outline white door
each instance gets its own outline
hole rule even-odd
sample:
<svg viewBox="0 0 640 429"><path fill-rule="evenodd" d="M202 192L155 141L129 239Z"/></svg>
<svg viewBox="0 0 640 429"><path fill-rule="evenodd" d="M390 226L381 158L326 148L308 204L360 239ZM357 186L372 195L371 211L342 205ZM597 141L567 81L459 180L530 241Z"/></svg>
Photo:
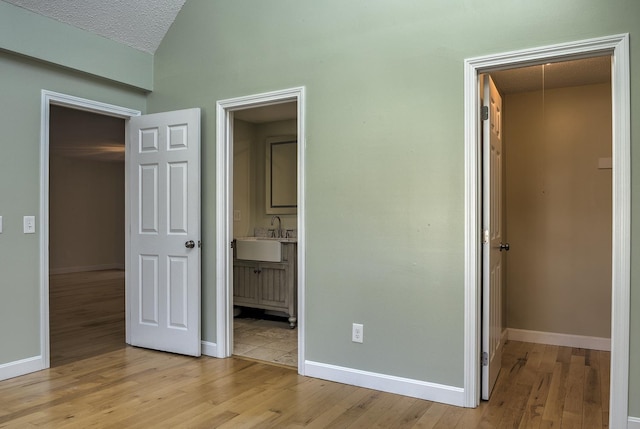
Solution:
<svg viewBox="0 0 640 429"><path fill-rule="evenodd" d="M130 202L130 273L129 277L130 333L131 345L195 356L200 355L200 164L200 108L178 111L132 117L129 122L130 160L129 164Z"/></svg>
<svg viewBox="0 0 640 429"><path fill-rule="evenodd" d="M502 296L503 250L509 250L508 244L503 244L503 235L502 166L503 162L502 139L502 101L499 93L490 77L485 75L483 81L483 168L483 231L482 322L482 399L488 400L500 370L502 357Z"/></svg>

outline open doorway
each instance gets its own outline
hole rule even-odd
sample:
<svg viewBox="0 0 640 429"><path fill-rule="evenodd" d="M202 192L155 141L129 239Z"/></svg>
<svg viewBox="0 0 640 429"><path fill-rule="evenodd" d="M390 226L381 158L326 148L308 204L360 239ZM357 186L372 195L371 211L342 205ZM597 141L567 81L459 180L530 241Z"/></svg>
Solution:
<svg viewBox="0 0 640 429"><path fill-rule="evenodd" d="M483 222L486 230L500 229L500 251L494 253L492 244L485 242L490 249L483 253L501 261L496 265L502 269L487 283L502 285L501 290L489 291L501 298L497 305L485 305L482 310L494 313L484 319L500 325L498 344L504 350L487 352L503 369L495 385L494 395L503 396L506 390L528 378L533 383L529 403L536 406L535 416L525 411L524 419L540 419L559 424L586 418L597 427L607 424L608 414L611 313L612 172L611 165L611 56L607 55L491 72L484 78L494 81L499 94L489 96L499 107L490 112L483 126L499 127L499 145L491 135L491 155L497 149L500 165L484 164L502 177L486 174L492 185L484 204L502 211L494 216L500 221ZM553 387L567 386L585 393L576 401L565 405L566 397ZM483 379L483 399L489 399L484 387L490 388ZM570 373L582 375L570 380ZM567 370L556 371L558 365Z"/></svg>
<svg viewBox="0 0 640 429"><path fill-rule="evenodd" d="M630 108L628 95L630 90L629 55L629 34L617 35L486 56L465 60L465 199L466 203L465 258L465 406L474 407L479 404L480 390L480 374L478 360L481 355L480 328L481 289L480 274L481 239L482 235L479 214L482 200L480 191L480 142L478 133L480 128L480 110L478 84L480 74L499 70L558 61L606 55L612 55L612 191L612 282L611 365L609 427L626 426L628 405L629 313L628 301L630 294L630 245L628 231L630 227Z"/></svg>
<svg viewBox="0 0 640 429"><path fill-rule="evenodd" d="M55 366L125 347L125 119L118 118L61 106L51 105L49 119L49 297L50 363Z"/></svg>
<svg viewBox="0 0 640 429"><path fill-rule="evenodd" d="M233 111L233 237L234 241L233 264L233 355L265 361L297 368L298 343L297 324L297 154L298 139L297 102L289 102ZM249 254L245 256L245 249L260 240L272 242L273 246L279 247L280 257L272 258Z"/></svg>
<svg viewBox="0 0 640 429"><path fill-rule="evenodd" d="M305 169L304 86L283 90L217 101L217 193L216 239L217 343L209 346L217 357L228 357L239 351L234 351L234 318L246 308L257 307L256 311L267 310L275 316L283 316L288 334L297 339L297 356L284 364L298 367L298 373L304 374L305 206L304 189ZM273 189L276 177L287 178L285 188ZM247 138L256 142L257 154L252 154L249 149L251 145Z"/></svg>
<svg viewBox="0 0 640 429"><path fill-rule="evenodd" d="M62 292L63 306L58 310L50 307L50 300L56 293L50 294L50 278L52 274L62 276L85 273L98 269L114 269L116 279L107 280L117 282L122 273L120 261L116 256L116 262L97 261L93 252L101 253L101 249L91 249L94 232L82 237L74 228L76 223L85 222L97 229L101 226L93 223L96 219L79 219L73 211L63 210L53 216L62 217L61 230L53 233L51 238L58 240L63 252L70 252L74 254L57 255L53 262L53 272L51 266L50 225L50 186L62 185L62 207L68 197L64 183L73 185L82 180L72 171L85 171L86 178L95 172L86 173L87 166L79 161L84 157L94 158L99 151L102 157L121 157L117 153L122 152L120 142L124 133L124 126L131 117L141 115L139 111L50 91L41 90L41 143L40 148L41 170L40 176L41 184L39 220L41 269L40 278L41 318L41 370L51 366L51 336L50 312L57 311L66 317L65 305L80 313L88 309L69 301L65 295L73 297L73 292ZM79 115L93 125L92 119L81 114L90 112L100 117L118 118L116 122L105 120L98 128L105 126L111 130L103 135L113 135L113 141L99 140L92 135L93 128L75 122ZM51 157L62 157L57 169L63 177L61 182L59 177L55 184L50 183ZM62 321L61 334L71 338L63 324L68 324L78 330L78 324L72 319ZM124 230L129 225L127 191L125 187L124 205L125 209ZM52 111L56 122L56 113L66 115L67 121L52 125L51 116ZM124 308L125 318L125 341L129 344L128 308ZM53 155L50 140L52 136L60 141ZM125 256L129 246L129 237L123 233L125 243L124 247ZM66 359L74 360L73 349L69 355L60 357L60 363ZM113 301L118 312L122 310L117 297ZM79 162L79 167L67 168L69 163ZM88 189L77 188L76 192L87 193ZM119 167L102 167L107 170L119 170ZM80 287L80 291L86 296L88 289ZM70 284L71 289L77 286L78 280ZM93 256L84 260L83 252ZM88 346L82 352L92 353ZM128 181L125 167L124 184ZM120 244L114 244L111 249L118 249ZM129 264L125 258L125 274ZM128 161L124 147L125 166ZM58 127L58 131L51 131L52 127Z"/></svg>

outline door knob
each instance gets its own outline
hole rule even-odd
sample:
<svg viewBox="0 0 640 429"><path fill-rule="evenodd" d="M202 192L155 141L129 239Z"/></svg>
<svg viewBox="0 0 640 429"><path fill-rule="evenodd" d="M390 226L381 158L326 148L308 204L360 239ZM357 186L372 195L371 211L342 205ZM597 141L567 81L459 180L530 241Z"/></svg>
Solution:
<svg viewBox="0 0 640 429"><path fill-rule="evenodd" d="M510 247L509 243L503 244L505 243L500 243L499 249L502 253L503 250L508 251L509 251Z"/></svg>
<svg viewBox="0 0 640 429"><path fill-rule="evenodd" d="M190 240L185 243L185 247L191 249L195 247L195 242L192 240Z"/></svg>

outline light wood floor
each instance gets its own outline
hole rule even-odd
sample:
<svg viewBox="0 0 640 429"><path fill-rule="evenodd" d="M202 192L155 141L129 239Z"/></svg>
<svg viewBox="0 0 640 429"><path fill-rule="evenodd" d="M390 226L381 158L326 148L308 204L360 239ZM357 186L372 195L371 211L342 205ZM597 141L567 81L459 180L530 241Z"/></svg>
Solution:
<svg viewBox="0 0 640 429"><path fill-rule="evenodd" d="M608 409L609 353L510 341L506 344L502 370L491 399L475 409L466 409L300 376L292 369L237 358L219 359L206 357L194 358L124 346L98 353L89 353L80 335L73 335L70 328L60 329L65 332L66 350L59 352L68 361L48 370L0 382L0 428L173 428L177 427L228 428L493 428L607 428ZM76 347L84 358L72 359ZM93 338L112 338L94 331ZM72 345L71 337L79 338L78 344ZM105 326L114 328L107 317Z"/></svg>

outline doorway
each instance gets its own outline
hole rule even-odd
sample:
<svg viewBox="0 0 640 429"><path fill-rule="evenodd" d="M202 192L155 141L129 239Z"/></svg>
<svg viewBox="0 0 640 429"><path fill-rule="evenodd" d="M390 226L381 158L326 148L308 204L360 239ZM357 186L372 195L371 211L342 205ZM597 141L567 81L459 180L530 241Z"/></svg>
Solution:
<svg viewBox="0 0 640 429"><path fill-rule="evenodd" d="M465 285L465 406L476 407L479 401L479 367L478 362L480 338L480 281L479 276L480 238L479 209L482 200L479 191L479 107L478 78L480 74L501 69L573 59L606 55L612 55L612 125L613 130L612 155L613 223L612 246L612 305L610 427L626 426L628 401L629 315L629 269L630 183L629 160L630 141L629 90L629 60L628 35L625 34L478 58L465 60L465 124L466 182Z"/></svg>
<svg viewBox="0 0 640 429"><path fill-rule="evenodd" d="M502 277L487 283L487 263L483 267L485 284L491 283L490 297L497 291L498 305L485 297L487 286L483 286L483 340L497 338L498 351L482 346L488 356L487 363L483 362L482 398L493 404L517 383L526 383L534 378L519 375L519 368L526 365L527 373L549 383L531 386L529 401L535 401L535 415L524 414L523 419L536 419L558 424L587 418L597 426L599 421L606 426L609 390L609 361L611 318L611 195L611 56L600 56L490 72L483 80L491 79L500 94L491 96L493 102L501 105L496 120L489 114L482 127L500 128L501 146L491 137L491 153L499 149L500 166L484 162L483 175L498 183L483 190L483 207L500 208L499 217L483 220L485 236L498 237L499 246L484 242L483 257L499 261ZM558 362L575 373L590 375L584 379L569 380L590 400L588 404L581 399L565 405L566 398L553 389L547 394L548 387L569 385L564 371L555 371ZM500 178L494 179L494 172L504 172ZM553 412L559 406L563 413ZM488 398L494 383L495 391ZM501 290L493 290L502 283Z"/></svg>
<svg viewBox="0 0 640 429"><path fill-rule="evenodd" d="M123 267L124 272L106 276L108 282L119 281L118 277L126 272L128 262L126 256L129 238L124 232L124 267L119 262L93 263L81 259L84 255L64 255L69 259L53 260L54 264L61 264L52 268L50 249L51 220L50 189L51 158L56 156L56 149L50 146L50 137L53 128L51 122L52 110L67 113L76 113L80 111L104 117L117 118L116 121L125 121L131 117L140 115L139 111L49 91L43 90L41 108L41 186L39 222L41 258L40 286L41 306L41 346L42 356L41 369L49 368L51 363L50 298L50 275L57 273L64 275L64 271L77 270L80 266L68 261L81 261L83 269L115 268L118 272ZM73 149L61 144L60 153L73 152L77 155L82 153L86 156L118 157L123 156L125 165L123 183L127 183L126 135L124 138L125 142L124 149L102 140L101 145L92 144L79 149L78 145L82 146L80 141ZM62 245L77 250L74 246L80 246L80 250L91 243L91 238L81 237L80 242ZM123 204L125 208L124 225L129 225L127 193L125 186L125 196ZM124 308L126 326L128 318L128 308ZM129 343L128 330L125 330L125 342ZM70 171L63 166L63 173ZM116 307L119 298L114 298ZM104 275L98 282L105 280ZM107 171L115 169L106 167ZM70 237L71 240L79 237Z"/></svg>
<svg viewBox="0 0 640 429"><path fill-rule="evenodd" d="M234 317L248 311L267 311L267 316L285 316L289 326L295 328L294 339L298 339L295 358L282 363L296 366L302 375L304 366L304 195L305 138L304 127L304 88L291 89L221 101L217 103L218 136L217 141L217 199L218 203L217 224L217 332L216 357L228 357L235 353L242 353L239 349L234 352ZM276 150L294 155L284 157L289 165L297 167L297 174L287 176L296 178L293 188L284 194L266 194L269 189L267 182L274 183L274 164L268 161ZM282 254L274 260L240 256L237 238L243 236L257 239L276 238L282 243ZM251 285L255 285L262 295L256 299L250 297L255 294ZM291 287L286 294L281 286L287 282ZM256 149L252 153L250 140L254 140ZM285 300L293 301L295 309L286 304ZM281 198L284 204L273 204L274 200ZM264 294L266 290L281 292ZM292 191L294 203L286 202L291 200Z"/></svg>
<svg viewBox="0 0 640 429"><path fill-rule="evenodd" d="M297 106L295 101L233 111L233 237L234 241L233 274L233 355L297 368L297 281L296 277L297 215ZM255 237L262 240L279 241L281 256L278 261L259 261L247 259L241 254L242 246L253 244L252 240L246 241L245 237Z"/></svg>
<svg viewBox="0 0 640 429"><path fill-rule="evenodd" d="M125 343L125 271L125 120L71 108L53 105L50 109L49 138L49 244L49 289L51 366L57 366L124 347Z"/></svg>

